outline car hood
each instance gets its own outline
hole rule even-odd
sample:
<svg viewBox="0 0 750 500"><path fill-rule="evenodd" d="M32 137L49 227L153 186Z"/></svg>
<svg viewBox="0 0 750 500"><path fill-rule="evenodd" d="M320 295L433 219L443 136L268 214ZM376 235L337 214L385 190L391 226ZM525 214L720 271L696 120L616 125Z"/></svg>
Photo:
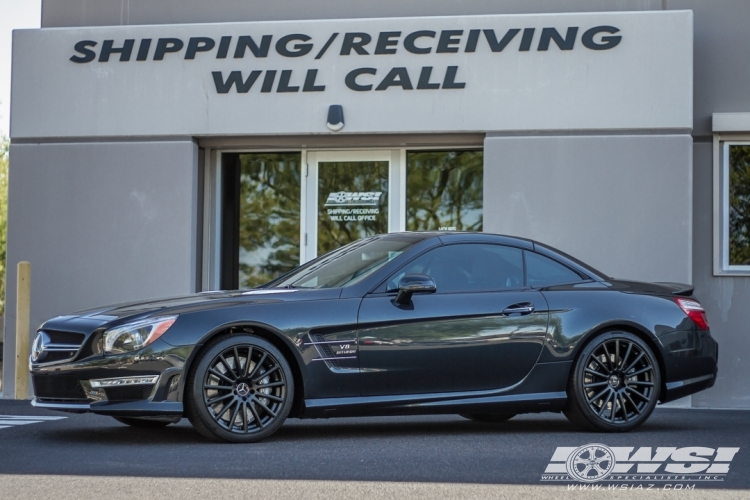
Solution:
<svg viewBox="0 0 750 500"><path fill-rule="evenodd" d="M290 289L251 289L249 290L221 291L212 291L174 297L117 304L89 309L51 319L44 324L42 328L77 331L94 329L102 325L112 323L111 327L124 322L151 316L182 314L210 309L243 305L286 302L294 301L334 299L340 297L341 289L316 289L312 290Z"/></svg>

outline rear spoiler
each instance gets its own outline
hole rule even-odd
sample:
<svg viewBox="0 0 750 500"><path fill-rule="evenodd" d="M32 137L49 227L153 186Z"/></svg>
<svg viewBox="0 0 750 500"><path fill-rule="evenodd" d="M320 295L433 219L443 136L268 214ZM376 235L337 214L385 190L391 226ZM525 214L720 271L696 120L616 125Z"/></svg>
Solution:
<svg viewBox="0 0 750 500"><path fill-rule="evenodd" d="M695 288L694 286L686 284L669 282L657 282L657 284L673 289L672 295L689 297L693 295Z"/></svg>

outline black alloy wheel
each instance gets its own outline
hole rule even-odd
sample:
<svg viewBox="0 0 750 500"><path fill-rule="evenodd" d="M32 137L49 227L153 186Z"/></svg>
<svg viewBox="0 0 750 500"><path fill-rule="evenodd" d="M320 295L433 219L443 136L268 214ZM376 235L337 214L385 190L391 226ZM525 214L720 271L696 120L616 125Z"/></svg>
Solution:
<svg viewBox="0 0 750 500"><path fill-rule="evenodd" d="M487 423L502 423L512 418L517 414L510 413L496 414L483 413L479 414L460 414L461 417L478 422Z"/></svg>
<svg viewBox="0 0 750 500"><path fill-rule="evenodd" d="M631 430L639 426L650 416L658 401L661 384L660 370L656 358L646 342L635 335L627 332L609 332L596 338L582 350L570 378L568 390L568 402L564 412L570 421L584 428L614 432L621 432Z"/></svg>
<svg viewBox="0 0 750 500"><path fill-rule="evenodd" d="M283 355L270 343L261 338L245 334L234 334L222 338L208 345L195 361L189 376L186 391L187 415L194 427L202 434L210 439L234 442L255 442L270 436L283 424L290 410L293 399L293 378L291 370Z"/></svg>

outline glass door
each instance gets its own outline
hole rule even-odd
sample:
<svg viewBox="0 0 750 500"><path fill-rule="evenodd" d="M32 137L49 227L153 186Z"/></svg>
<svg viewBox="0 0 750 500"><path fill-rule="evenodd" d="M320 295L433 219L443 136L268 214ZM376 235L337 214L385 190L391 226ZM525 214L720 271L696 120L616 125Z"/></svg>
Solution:
<svg viewBox="0 0 750 500"><path fill-rule="evenodd" d="M220 289L252 288L268 282L296 267L300 262L300 228L302 156L300 152L279 152L265 153L252 152L248 153L224 153L221 158L222 170L221 180L222 188L221 256Z"/></svg>
<svg viewBox="0 0 750 500"><path fill-rule="evenodd" d="M305 205L306 209L306 236L304 244L305 262L363 237L388 232L391 227L389 221L393 216L389 207L392 190L391 151L321 151L307 153L307 185Z"/></svg>

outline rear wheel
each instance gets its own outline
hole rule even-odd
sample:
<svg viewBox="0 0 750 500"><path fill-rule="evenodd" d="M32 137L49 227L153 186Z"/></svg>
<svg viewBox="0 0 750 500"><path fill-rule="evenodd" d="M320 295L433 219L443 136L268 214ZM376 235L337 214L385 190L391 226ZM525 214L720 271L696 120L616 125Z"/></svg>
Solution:
<svg viewBox="0 0 750 500"><path fill-rule="evenodd" d="M569 381L568 392L568 402L564 412L570 421L584 429L617 432L629 431L639 426L650 416L658 401L661 384L660 372L656 358L646 342L635 335L627 332L613 331L596 338L583 349L575 365Z"/></svg>
<svg viewBox="0 0 750 500"><path fill-rule="evenodd" d="M128 417L112 417L117 421L124 424L134 427L141 428L161 428L175 422L168 420L161 420L144 418Z"/></svg>
<svg viewBox="0 0 750 500"><path fill-rule="evenodd" d="M235 334L219 338L210 344L198 355L188 377L186 387L186 407L187 415L194 427L202 434L210 439L231 442L253 442L261 440L276 432L284 422L291 408L294 394L292 373L288 363L278 349L264 339L249 334Z"/></svg>
<svg viewBox="0 0 750 500"><path fill-rule="evenodd" d="M460 414L460 416L470 420L486 423L501 423L513 418L516 414L509 413L503 414L493 414L483 413L481 414Z"/></svg>

